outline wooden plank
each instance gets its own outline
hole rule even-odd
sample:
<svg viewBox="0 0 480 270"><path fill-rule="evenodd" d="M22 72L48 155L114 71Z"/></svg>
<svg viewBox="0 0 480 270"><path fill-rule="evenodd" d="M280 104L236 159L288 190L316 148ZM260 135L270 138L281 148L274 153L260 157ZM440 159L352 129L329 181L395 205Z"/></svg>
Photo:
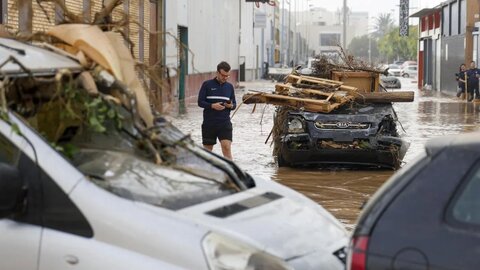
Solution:
<svg viewBox="0 0 480 270"><path fill-rule="evenodd" d="M295 79L302 78L302 80L307 80L313 82L325 82L335 84L344 84L340 81L336 80L332 80L321 78L311 76L295 75L291 74L287 76L290 78L294 78Z"/></svg>
<svg viewBox="0 0 480 270"><path fill-rule="evenodd" d="M378 103L401 102L412 102L414 99L414 92L412 91L397 91L393 92L383 92L361 93L357 93L355 96L355 101L357 102L372 103Z"/></svg>
<svg viewBox="0 0 480 270"><path fill-rule="evenodd" d="M333 92L327 97L326 101L328 101L332 98L335 93Z"/></svg>

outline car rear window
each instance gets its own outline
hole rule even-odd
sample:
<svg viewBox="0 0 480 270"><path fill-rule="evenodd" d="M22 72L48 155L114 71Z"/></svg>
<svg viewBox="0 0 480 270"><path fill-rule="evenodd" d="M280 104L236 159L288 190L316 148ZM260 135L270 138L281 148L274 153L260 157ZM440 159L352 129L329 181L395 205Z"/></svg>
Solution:
<svg viewBox="0 0 480 270"><path fill-rule="evenodd" d="M456 221L463 223L474 225L480 225L480 164L477 164L476 168L472 172L466 180L465 184L460 190L457 197L452 206L451 215Z"/></svg>

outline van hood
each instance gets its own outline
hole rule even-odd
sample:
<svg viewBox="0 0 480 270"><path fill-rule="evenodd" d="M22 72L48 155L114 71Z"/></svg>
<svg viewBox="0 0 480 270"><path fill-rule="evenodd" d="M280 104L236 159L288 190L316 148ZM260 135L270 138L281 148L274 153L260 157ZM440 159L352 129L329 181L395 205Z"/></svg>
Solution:
<svg viewBox="0 0 480 270"><path fill-rule="evenodd" d="M342 224L323 208L308 199L277 184L277 188L273 189L254 188L228 197L184 209L179 212L217 233L246 242L260 249L287 261L313 253L324 254L331 254L346 245L348 236Z"/></svg>

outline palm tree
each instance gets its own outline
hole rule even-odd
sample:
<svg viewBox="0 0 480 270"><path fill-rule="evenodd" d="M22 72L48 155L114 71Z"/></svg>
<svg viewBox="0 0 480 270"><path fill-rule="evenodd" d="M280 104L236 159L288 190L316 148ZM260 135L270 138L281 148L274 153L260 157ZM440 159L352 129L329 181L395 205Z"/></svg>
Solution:
<svg viewBox="0 0 480 270"><path fill-rule="evenodd" d="M374 27L375 31L372 33L374 37L379 38L380 38L386 35L395 25L394 21L390 13L383 13L378 15L380 16L375 18L375 22Z"/></svg>

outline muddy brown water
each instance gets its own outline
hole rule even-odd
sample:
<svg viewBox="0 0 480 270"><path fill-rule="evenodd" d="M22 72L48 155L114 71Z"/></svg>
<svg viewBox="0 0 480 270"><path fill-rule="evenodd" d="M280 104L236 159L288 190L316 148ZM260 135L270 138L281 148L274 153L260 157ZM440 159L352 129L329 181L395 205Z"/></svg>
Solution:
<svg viewBox="0 0 480 270"><path fill-rule="evenodd" d="M273 124L274 105L241 105L232 119L234 131L232 149L234 160L242 168L251 174L256 176L273 179L298 191L322 205L341 221L348 229L352 229L360 212L360 206L395 172L387 170L356 170L334 169L296 168L278 168L273 160L271 140L265 143ZM405 132L401 131L405 139L411 144L404 159L405 164L411 161L424 150L423 146L427 140L434 137L480 130L480 104L469 103L437 92L427 91L415 91L415 101L411 103L398 103L394 105L401 124ZM187 114L169 117L172 122L201 145L201 135L202 109L198 107L195 102L187 105ZM273 91L274 83L266 81L243 83L244 88L237 91L237 102L241 101L241 96L250 89L262 91ZM411 79L402 79L402 90L415 90L417 84ZM214 148L214 152L221 154L218 143Z"/></svg>

